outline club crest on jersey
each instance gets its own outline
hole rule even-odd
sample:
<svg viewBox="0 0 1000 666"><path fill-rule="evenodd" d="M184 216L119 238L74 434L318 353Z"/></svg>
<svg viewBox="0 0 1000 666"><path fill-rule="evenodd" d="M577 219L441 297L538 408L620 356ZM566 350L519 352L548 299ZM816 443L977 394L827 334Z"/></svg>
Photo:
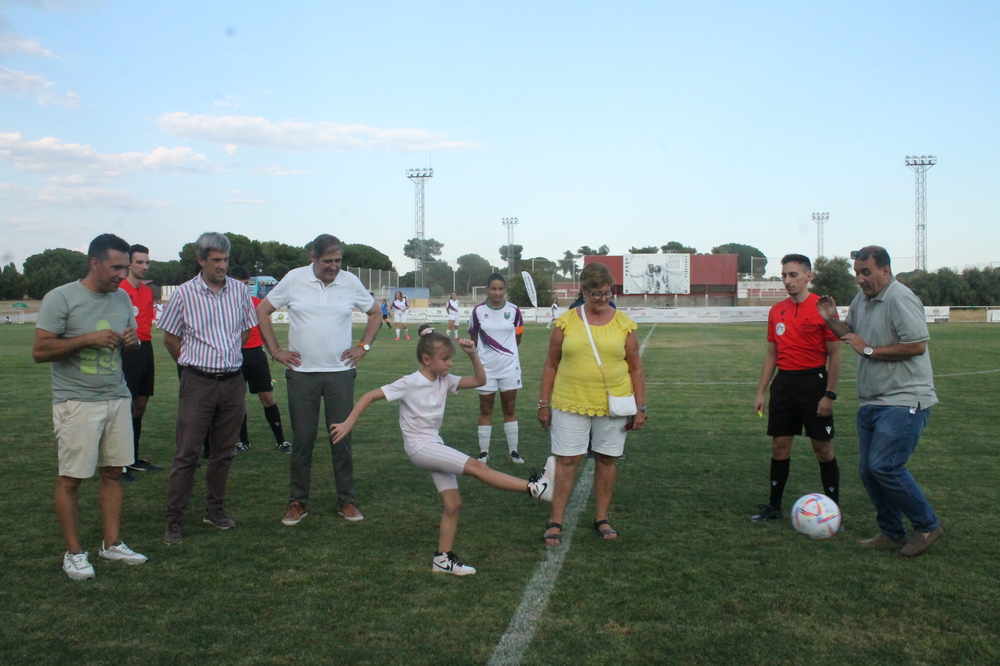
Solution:
<svg viewBox="0 0 1000 666"><path fill-rule="evenodd" d="M508 320L509 320L511 315L510 314L509 312L505 312L504 314L504 318Z"/></svg>
<svg viewBox="0 0 1000 666"><path fill-rule="evenodd" d="M776 325L775 329L775 333L780 336L784 334L786 327L784 323L780 322Z"/></svg>

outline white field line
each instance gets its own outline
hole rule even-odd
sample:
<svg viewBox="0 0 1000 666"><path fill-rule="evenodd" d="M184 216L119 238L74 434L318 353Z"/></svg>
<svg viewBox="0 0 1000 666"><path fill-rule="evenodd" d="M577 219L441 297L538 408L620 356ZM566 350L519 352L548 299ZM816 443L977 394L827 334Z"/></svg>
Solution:
<svg viewBox="0 0 1000 666"><path fill-rule="evenodd" d="M492 666L512 666L520 663L532 640L538 621L546 606L568 551L579 516L586 504L593 485L594 463L591 458L587 463L574 489L563 520L562 545L558 547L546 547L546 559L539 564L524 591L521 601L488 664ZM652 333L656 326L655 322L641 344L639 351L641 356Z"/></svg>

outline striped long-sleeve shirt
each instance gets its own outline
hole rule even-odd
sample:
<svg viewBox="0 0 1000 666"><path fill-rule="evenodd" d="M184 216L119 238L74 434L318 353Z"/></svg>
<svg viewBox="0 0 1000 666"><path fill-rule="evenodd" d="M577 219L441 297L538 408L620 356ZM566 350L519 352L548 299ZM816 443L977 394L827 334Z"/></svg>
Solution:
<svg viewBox="0 0 1000 666"><path fill-rule="evenodd" d="M243 362L242 351L242 332L253 328L258 322L248 288L238 281L227 276L225 285L216 293L209 288L200 273L174 291L158 323L159 328L182 339L179 365L195 367L209 372L224 372L240 370Z"/></svg>

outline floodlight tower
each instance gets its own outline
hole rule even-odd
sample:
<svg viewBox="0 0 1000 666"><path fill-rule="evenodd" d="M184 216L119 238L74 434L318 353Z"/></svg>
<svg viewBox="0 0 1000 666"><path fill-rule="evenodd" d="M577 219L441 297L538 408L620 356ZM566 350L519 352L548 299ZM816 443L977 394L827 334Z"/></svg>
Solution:
<svg viewBox="0 0 1000 666"><path fill-rule="evenodd" d="M937 158L933 156L905 156L905 164L915 172L915 221L916 225L915 270L927 271L926 242L926 171L936 164Z"/></svg>
<svg viewBox="0 0 1000 666"><path fill-rule="evenodd" d="M415 259L415 278L419 274L420 282L419 287L425 286L425 255L424 194L424 186L426 179L433 177L433 168L407 170L406 175L415 184L415 236L419 244L417 255Z"/></svg>
<svg viewBox="0 0 1000 666"><path fill-rule="evenodd" d="M816 258L825 256L824 249L824 232L823 227L825 223L829 218L829 212L824 213L812 213L812 221L817 224L817 251Z"/></svg>
<svg viewBox="0 0 1000 666"><path fill-rule="evenodd" d="M513 227L518 224L518 218L514 217L509 218L502 218L502 224L508 229L507 258L508 279L511 276L513 263L512 258L513 234Z"/></svg>

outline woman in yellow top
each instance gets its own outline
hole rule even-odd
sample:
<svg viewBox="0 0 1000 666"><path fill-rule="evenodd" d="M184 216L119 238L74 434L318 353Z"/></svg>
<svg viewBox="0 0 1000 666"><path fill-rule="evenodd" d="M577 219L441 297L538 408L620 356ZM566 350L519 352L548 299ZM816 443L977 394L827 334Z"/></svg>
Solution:
<svg viewBox="0 0 1000 666"><path fill-rule="evenodd" d="M610 270L602 263L590 263L579 274L585 304L563 314L555 323L542 376L538 415L540 425L551 432L551 446L557 462L551 516L544 537L547 545L558 546L562 539L562 518L572 492L578 465L586 453L590 439L594 458L595 528L604 539L615 539L617 534L608 521L608 511L617 477L616 460L622 455L627 430L641 430L646 418L644 372L640 356L635 323L630 317L610 306L615 282ZM605 381L612 396L622 397L634 394L638 410L634 417L616 417L609 414ZM603 379L592 349L581 310L586 317L603 365Z"/></svg>

